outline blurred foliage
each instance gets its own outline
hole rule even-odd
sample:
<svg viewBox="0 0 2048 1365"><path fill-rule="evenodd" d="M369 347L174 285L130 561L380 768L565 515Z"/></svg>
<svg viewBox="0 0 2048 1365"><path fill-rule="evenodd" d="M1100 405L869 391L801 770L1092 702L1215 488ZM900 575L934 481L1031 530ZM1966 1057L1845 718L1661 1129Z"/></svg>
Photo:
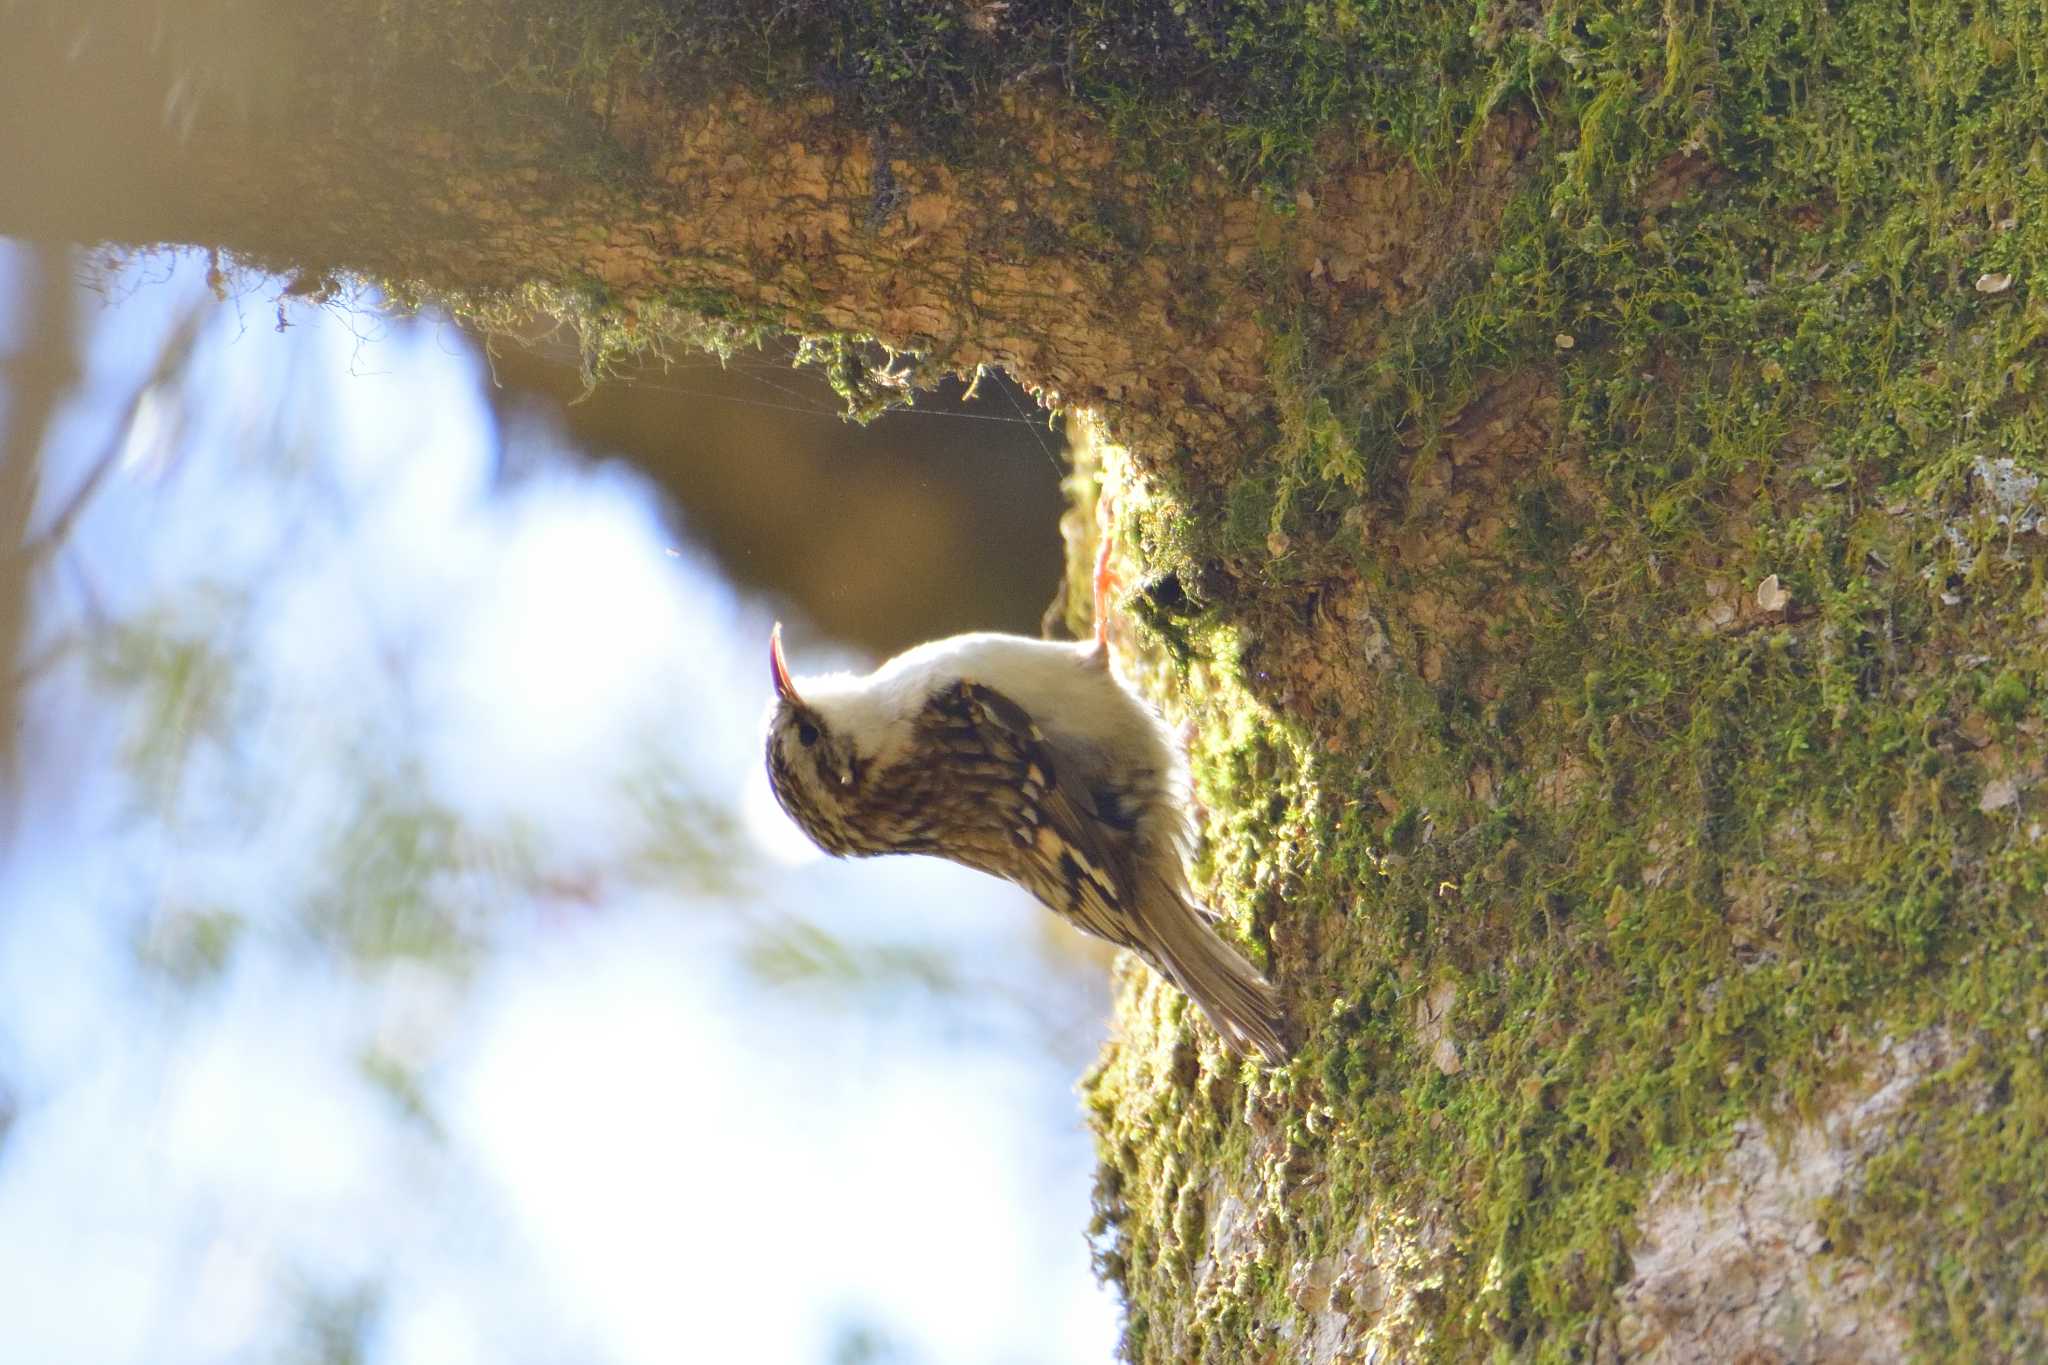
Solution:
<svg viewBox="0 0 2048 1365"><path fill-rule="evenodd" d="M203 744L217 749L230 741L236 720L234 690L240 678L225 615L235 599L232 589L208 588L182 601L153 608L127 620L106 623L89 654L95 679L110 694L133 702L135 720L121 757L137 786L137 799L157 815L168 815L176 805L196 750Z"/></svg>
<svg viewBox="0 0 2048 1365"><path fill-rule="evenodd" d="M29 466L73 480L53 517L18 531L24 593L44 619L17 676L30 700L55 698L112 723L107 752L118 772L26 775L118 792L109 843L128 851L103 880L105 899L64 910L107 920L135 971L136 998L190 1019L209 1019L246 968L286 967L293 980L329 981L348 996L338 1041L345 1066L409 1135L436 1147L450 1141L433 1082L464 1019L460 1005L508 931L656 899L703 916L705 935L755 981L817 1008L880 1013L907 999L970 1022L995 1018L1008 1045L1060 1054L1063 1070L1091 1043L1100 1017L1099 984L1084 959L1048 954L1036 965L1050 980L1038 997L1012 983L999 990L954 950L866 940L761 902L765 877L729 793L708 790L667 734L652 734L606 781L627 822L604 857L590 858L534 815L479 817L436 788L416 697L422 640L401 634L372 639L373 660L326 677L280 677L270 619L291 599L290 585L364 516L332 469L334 423L300 386L312 380L301 365L252 420L233 407L215 348L243 322L233 302L203 302L168 324L162 353L124 391L80 386L75 362L50 395L50 410L87 406L112 435L61 468L39 429ZM223 474L245 485L247 507L225 510L239 548L189 576L109 582L87 547L99 503L192 511L178 481ZM326 1363L370 1360L384 1296L373 1280L336 1285L284 1273L294 1332L282 1359ZM881 1330L862 1325L843 1338L841 1359L907 1360ZM0 1139L17 1108L0 1074ZM309 1001L304 1026L318 1028L331 1001ZM262 1267L272 1292L282 1268ZM141 553L124 570L157 562Z"/></svg>
<svg viewBox="0 0 2048 1365"><path fill-rule="evenodd" d="M211 906L167 910L155 915L138 934L134 950L141 964L181 988L194 989L216 979L226 970L248 924L242 915L232 910Z"/></svg>
<svg viewBox="0 0 2048 1365"><path fill-rule="evenodd" d="M302 1284L296 1293L299 1327L297 1338L283 1354L280 1365L363 1365L370 1357L366 1342L376 1325L381 1295L371 1286L331 1289Z"/></svg>
<svg viewBox="0 0 2048 1365"><path fill-rule="evenodd" d="M451 969L470 964L478 950L491 897L462 896L462 874L494 864L488 852L473 849L457 812L418 794L420 786L401 773L395 783L372 778L352 812L335 834L330 855L317 875L325 884L313 892L303 917L311 934L353 962L372 963L395 958L418 958Z"/></svg>
<svg viewBox="0 0 2048 1365"><path fill-rule="evenodd" d="M744 890L744 864L734 853L745 844L736 813L729 804L680 788L671 775L652 769L624 782L645 827L644 843L626 862L636 877L648 883L688 888L695 894L710 897L737 896Z"/></svg>
<svg viewBox="0 0 2048 1365"><path fill-rule="evenodd" d="M827 1358L831 1365L909 1365L916 1358L883 1329L864 1323L854 1323L843 1328L829 1349Z"/></svg>
<svg viewBox="0 0 2048 1365"><path fill-rule="evenodd" d="M743 959L751 972L764 982L780 986L803 986L822 993L893 993L907 987L939 994L960 990L963 984L949 954L900 943L858 944L848 942L810 921L792 919L764 924L746 946Z"/></svg>

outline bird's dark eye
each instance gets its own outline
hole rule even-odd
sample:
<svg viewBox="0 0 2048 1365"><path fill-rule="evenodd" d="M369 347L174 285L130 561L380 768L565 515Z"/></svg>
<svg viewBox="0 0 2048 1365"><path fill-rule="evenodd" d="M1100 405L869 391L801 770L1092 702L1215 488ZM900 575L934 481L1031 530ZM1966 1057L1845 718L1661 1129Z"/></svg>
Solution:
<svg viewBox="0 0 2048 1365"><path fill-rule="evenodd" d="M813 746L820 737L820 732L816 726L806 720L798 723L798 737L801 744L807 748Z"/></svg>

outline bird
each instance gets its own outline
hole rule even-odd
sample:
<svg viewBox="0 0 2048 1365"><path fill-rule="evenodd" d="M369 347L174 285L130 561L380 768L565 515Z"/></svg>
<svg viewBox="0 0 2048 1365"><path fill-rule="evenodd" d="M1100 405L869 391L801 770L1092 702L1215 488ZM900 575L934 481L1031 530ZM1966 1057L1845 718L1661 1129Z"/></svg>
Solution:
<svg viewBox="0 0 2048 1365"><path fill-rule="evenodd" d="M797 679L788 670L778 621L769 635L774 696L766 737L768 781L779 806L814 843L831 855L933 854L1010 881L1082 931L1129 949L1194 1002L1233 1051L1283 1065L1294 1053L1280 991L1218 934L1215 914L1191 891L1185 864L1194 844L1187 765L1167 725L1112 670L1102 624L1092 641L1060 642L994 632L968 633L920 644L865 675L838 673Z"/></svg>

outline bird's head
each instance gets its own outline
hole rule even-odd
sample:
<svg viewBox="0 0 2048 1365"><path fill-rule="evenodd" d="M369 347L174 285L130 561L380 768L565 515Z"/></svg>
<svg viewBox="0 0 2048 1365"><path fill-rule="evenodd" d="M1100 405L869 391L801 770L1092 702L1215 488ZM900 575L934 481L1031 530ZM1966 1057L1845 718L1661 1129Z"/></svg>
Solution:
<svg viewBox="0 0 2048 1365"><path fill-rule="evenodd" d="M850 809L861 797L868 764L847 736L835 727L820 706L805 700L791 676L781 647L780 626L777 622L770 636L771 669L776 697L766 740L766 760L771 789L780 807L818 846L837 856L871 851L850 817Z"/></svg>

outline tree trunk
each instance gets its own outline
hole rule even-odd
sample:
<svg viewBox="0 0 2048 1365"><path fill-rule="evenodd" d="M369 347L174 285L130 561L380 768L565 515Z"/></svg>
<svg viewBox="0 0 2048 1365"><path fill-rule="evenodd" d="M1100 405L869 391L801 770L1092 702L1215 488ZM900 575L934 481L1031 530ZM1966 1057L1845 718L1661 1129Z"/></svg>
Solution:
<svg viewBox="0 0 2048 1365"><path fill-rule="evenodd" d="M1124 974L1118 1034L1085 1087L1102 1154L1096 1245L1130 1305L1126 1352L1139 1361L1593 1358L1813 1360L2048 1351L2048 1019L2041 691L2048 652L2042 517L2048 34L2040 12L1951 3L1428 5L1117 4L703 4L688 16L639 0L487 3L157 10L155 40L127 8L0 13L0 230L81 240L201 242L296 276L317 297L356 277L490 321L536 302L582 325L593 352L754 327L872 336L930 371L996 363L1100 423L1096 460L1136 623L1125 654L1192 731L1212 899L1284 983L1305 1045L1284 1071L1230 1060L1184 1002L1135 966Z"/></svg>

